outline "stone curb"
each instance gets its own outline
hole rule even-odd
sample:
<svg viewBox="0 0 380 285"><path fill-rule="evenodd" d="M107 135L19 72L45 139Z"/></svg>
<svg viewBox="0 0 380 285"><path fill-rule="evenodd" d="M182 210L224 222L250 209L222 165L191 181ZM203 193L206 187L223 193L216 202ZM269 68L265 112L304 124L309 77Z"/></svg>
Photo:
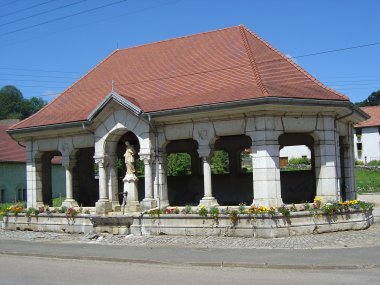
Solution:
<svg viewBox="0 0 380 285"><path fill-rule="evenodd" d="M240 268L263 269L287 269L310 270L349 270L372 269L380 269L380 264L350 265L330 265L308 264L281 264L259 263L223 262L172 262L163 262L151 260L139 259L115 258L111 257L89 256L70 256L58 255L40 254L34 253L30 254L26 253L10 252L0 252L0 255L13 256L33 257L48 258L52 258L66 260L100 261L124 263L147 264L154 265L177 266L189 266L231 268Z"/></svg>

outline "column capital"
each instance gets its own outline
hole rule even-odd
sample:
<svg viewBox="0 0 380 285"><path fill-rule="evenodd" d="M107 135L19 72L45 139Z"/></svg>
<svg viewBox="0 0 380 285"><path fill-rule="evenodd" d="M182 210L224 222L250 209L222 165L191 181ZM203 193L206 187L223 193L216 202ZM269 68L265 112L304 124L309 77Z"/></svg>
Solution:
<svg viewBox="0 0 380 285"><path fill-rule="evenodd" d="M95 163L99 165L99 167L105 167L106 165L109 161L109 157L104 155L105 156L95 156L93 157L95 161Z"/></svg>
<svg viewBox="0 0 380 285"><path fill-rule="evenodd" d="M70 156L63 156L62 159L62 163L61 161L62 166L69 170L73 168L75 166L76 162L77 161L73 158L68 157Z"/></svg>
<svg viewBox="0 0 380 285"><path fill-rule="evenodd" d="M139 154L140 159L143 161L144 165L149 164L152 162L152 155L150 154Z"/></svg>
<svg viewBox="0 0 380 285"><path fill-rule="evenodd" d="M208 146L199 146L197 150L199 157L206 158L210 157L211 153L211 148Z"/></svg>

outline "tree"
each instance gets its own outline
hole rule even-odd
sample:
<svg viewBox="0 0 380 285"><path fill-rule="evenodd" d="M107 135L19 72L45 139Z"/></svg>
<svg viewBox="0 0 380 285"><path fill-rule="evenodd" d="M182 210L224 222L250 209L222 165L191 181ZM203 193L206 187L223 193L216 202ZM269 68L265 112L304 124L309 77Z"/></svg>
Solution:
<svg viewBox="0 0 380 285"><path fill-rule="evenodd" d="M33 97L30 99L24 99L24 98L20 90L13 86L8 85L0 88L0 120L5 119L22 119L26 118L35 113L47 104L42 98Z"/></svg>
<svg viewBox="0 0 380 285"><path fill-rule="evenodd" d="M225 174L229 173L229 156L227 152L223 150L215 150L212 157L211 158L211 163L212 173L215 174Z"/></svg>
<svg viewBox="0 0 380 285"><path fill-rule="evenodd" d="M172 176L191 175L191 156L187 153L172 153L167 156L167 176Z"/></svg>
<svg viewBox="0 0 380 285"><path fill-rule="evenodd" d="M370 106L376 106L380 105L380 90L373 92L368 96L368 98L361 102L357 102L356 105L361 106L359 107Z"/></svg>

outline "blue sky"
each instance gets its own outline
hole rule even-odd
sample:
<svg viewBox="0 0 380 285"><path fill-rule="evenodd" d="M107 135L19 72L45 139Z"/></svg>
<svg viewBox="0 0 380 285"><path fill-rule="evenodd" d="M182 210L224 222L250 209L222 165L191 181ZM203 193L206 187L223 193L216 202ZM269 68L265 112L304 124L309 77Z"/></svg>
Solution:
<svg viewBox="0 0 380 285"><path fill-rule="evenodd" d="M243 24L263 38L286 55L295 57L307 54L380 42L380 34L378 16L380 9L380 1L374 0L286 0L128 0L0 0L0 87L11 84L19 88L27 98L35 96L51 100L117 48L125 48L167 39ZM372 92L380 89L380 44L372 46L318 55L294 58L296 62L328 86L350 97L353 102L362 101Z"/></svg>

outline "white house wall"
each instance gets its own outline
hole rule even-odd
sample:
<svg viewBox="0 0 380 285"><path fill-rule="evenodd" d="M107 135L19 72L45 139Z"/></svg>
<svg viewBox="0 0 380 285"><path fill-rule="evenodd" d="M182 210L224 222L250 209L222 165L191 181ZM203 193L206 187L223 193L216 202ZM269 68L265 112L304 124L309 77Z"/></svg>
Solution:
<svg viewBox="0 0 380 285"><path fill-rule="evenodd" d="M354 137L354 142L355 158L362 161L367 162L374 160L380 160L380 140L379 127L365 127L367 128L362 128L362 133L361 140L359 141L357 137L355 133ZM359 157L358 152L357 143L360 143L361 141L362 145L362 153L361 157Z"/></svg>

